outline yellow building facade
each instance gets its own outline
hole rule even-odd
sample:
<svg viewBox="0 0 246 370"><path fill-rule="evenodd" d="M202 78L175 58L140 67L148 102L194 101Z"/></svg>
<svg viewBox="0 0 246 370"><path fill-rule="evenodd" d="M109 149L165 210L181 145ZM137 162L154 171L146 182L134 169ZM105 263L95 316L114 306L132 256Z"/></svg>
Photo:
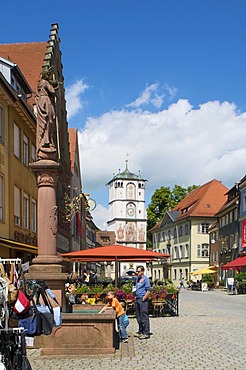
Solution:
<svg viewBox="0 0 246 370"><path fill-rule="evenodd" d="M37 253L37 189L35 176L29 167L29 163L35 160L36 124L35 117L26 101L31 95L31 90L18 67L12 63L0 57L0 258L21 258L23 262L31 260Z"/></svg>

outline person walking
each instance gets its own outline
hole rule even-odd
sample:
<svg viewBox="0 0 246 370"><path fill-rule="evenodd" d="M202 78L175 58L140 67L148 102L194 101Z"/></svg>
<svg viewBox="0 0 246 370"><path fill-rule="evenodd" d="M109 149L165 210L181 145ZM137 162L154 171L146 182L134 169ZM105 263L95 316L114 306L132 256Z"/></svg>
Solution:
<svg viewBox="0 0 246 370"><path fill-rule="evenodd" d="M185 285L185 281L184 278L181 278L180 283L179 289L180 291L183 286L183 289L186 289L184 283Z"/></svg>
<svg viewBox="0 0 246 370"><path fill-rule="evenodd" d="M141 340L150 338L150 329L148 309L149 302L150 288L150 282L148 277L144 275L144 267L140 265L136 268L137 276L136 289L135 308L136 318L138 323L139 329L137 333L134 336L139 338Z"/></svg>

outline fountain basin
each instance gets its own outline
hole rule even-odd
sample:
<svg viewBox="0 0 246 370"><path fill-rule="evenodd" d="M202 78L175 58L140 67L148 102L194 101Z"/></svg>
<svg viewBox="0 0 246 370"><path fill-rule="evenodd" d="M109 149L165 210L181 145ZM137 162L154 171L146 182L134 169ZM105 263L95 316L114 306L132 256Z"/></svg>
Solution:
<svg viewBox="0 0 246 370"><path fill-rule="evenodd" d="M49 336L42 335L38 337L35 337L34 348L41 348L41 355L67 356L71 355L75 356L88 355L109 354L113 354L119 347L118 333L115 330L115 321L116 315L114 309L107 309L104 313L100 314L96 313L77 313L76 310L72 313L63 313L62 318L62 323L61 327L55 327ZM93 306L93 310L100 310L101 308ZM81 307L86 305L77 305Z"/></svg>

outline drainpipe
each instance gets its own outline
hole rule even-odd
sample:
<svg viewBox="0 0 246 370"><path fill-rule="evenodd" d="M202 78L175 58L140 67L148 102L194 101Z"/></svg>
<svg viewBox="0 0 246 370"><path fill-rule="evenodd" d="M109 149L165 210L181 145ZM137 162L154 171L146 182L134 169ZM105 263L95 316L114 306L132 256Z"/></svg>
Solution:
<svg viewBox="0 0 246 370"><path fill-rule="evenodd" d="M190 229L189 237L190 235L189 240L189 267L188 276L190 271L191 273L191 222L188 218L187 220L189 222L190 226L189 231Z"/></svg>

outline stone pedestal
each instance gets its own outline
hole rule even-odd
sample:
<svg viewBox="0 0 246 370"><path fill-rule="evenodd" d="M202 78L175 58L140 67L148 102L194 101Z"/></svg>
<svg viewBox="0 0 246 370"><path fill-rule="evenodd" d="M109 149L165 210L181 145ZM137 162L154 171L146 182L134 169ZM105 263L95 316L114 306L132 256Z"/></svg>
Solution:
<svg viewBox="0 0 246 370"><path fill-rule="evenodd" d="M114 310L108 310L102 314L77 314L75 313L63 315L63 322L61 327L53 328L52 335L35 337L34 348L41 348L41 355L63 356L96 355L105 355L112 354L119 348L118 333L115 332L115 319L116 315Z"/></svg>
<svg viewBox="0 0 246 370"><path fill-rule="evenodd" d="M62 265L63 259L57 255L57 238L58 220L56 200L56 189L57 181L60 169L60 164L51 159L43 159L29 165L36 175L38 190L38 256L32 260L32 264L27 275L27 279L44 280L56 296L57 299L65 311L65 290L64 285L68 275L63 272L63 267Z"/></svg>

